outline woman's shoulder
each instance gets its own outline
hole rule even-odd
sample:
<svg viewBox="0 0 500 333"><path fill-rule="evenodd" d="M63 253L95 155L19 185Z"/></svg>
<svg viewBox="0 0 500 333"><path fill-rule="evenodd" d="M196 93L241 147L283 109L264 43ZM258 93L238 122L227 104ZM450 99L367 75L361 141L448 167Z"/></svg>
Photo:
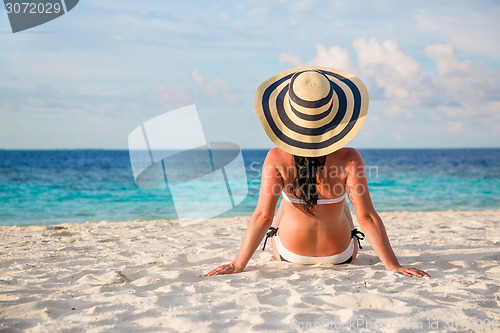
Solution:
<svg viewBox="0 0 500 333"><path fill-rule="evenodd" d="M349 147L344 147L328 155L327 159L335 164L341 164L348 163L354 161L358 162L362 160L361 155L357 149ZM271 163L276 165L285 164L290 164L287 162L293 161L293 155L284 151L279 148L273 148L268 151L266 158L266 162Z"/></svg>
<svg viewBox="0 0 500 333"><path fill-rule="evenodd" d="M267 161L280 162L281 162L288 158L292 155L284 151L279 148L273 148L268 151L266 158Z"/></svg>
<svg viewBox="0 0 500 333"><path fill-rule="evenodd" d="M350 147L344 147L328 155L336 158L350 158L354 157L361 156L358 150L354 148Z"/></svg>
<svg viewBox="0 0 500 333"><path fill-rule="evenodd" d="M334 152L329 155L330 158L328 160L332 162L330 163L344 165L355 162L357 164L363 163L363 161L360 153L357 149L349 147L344 147Z"/></svg>
<svg viewBox="0 0 500 333"><path fill-rule="evenodd" d="M264 165L280 171L280 173L285 173L288 167L293 166L293 155L290 154L278 148L274 148L269 150L267 154L266 158L264 162Z"/></svg>

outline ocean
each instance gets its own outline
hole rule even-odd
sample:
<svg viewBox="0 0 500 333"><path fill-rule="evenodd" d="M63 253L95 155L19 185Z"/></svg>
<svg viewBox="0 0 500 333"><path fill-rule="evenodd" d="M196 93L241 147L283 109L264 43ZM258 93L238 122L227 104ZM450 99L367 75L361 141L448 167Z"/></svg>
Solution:
<svg viewBox="0 0 500 333"><path fill-rule="evenodd" d="M139 188L134 182L128 150L0 150L0 225L42 225L72 222L83 222L173 219L177 218L171 194L168 190ZM367 167L369 188L376 211L420 211L500 209L500 149L360 149ZM241 150L247 171L248 195L240 204L220 215L226 217L242 215L251 215L257 203L260 180L260 169L268 150ZM196 198L205 196L201 195L191 197L193 206L204 204ZM196 190L201 194L209 192L210 184Z"/></svg>

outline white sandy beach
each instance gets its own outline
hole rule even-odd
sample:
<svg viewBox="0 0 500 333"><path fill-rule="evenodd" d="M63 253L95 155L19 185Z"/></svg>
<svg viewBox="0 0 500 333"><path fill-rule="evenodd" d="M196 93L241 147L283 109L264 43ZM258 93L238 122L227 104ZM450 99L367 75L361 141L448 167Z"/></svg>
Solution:
<svg viewBox="0 0 500 333"><path fill-rule="evenodd" d="M128 332L132 331L171 332L236 332L259 331L283 332L298 331L403 331L408 328L412 331L447 331L450 325L460 325L458 331L472 330L493 332L494 320L500 321L500 210L474 212L445 211L416 213L410 212L381 213L394 249L401 263L426 270L433 278L411 278L386 271L365 239L357 259L350 265L330 266L326 265L304 266L274 261L270 246L264 252L259 248L243 273L228 276L206 277L205 273L220 264L233 260L250 217L216 219L189 226L181 226L175 221L145 221L68 224L54 226L0 227L0 332Z"/></svg>

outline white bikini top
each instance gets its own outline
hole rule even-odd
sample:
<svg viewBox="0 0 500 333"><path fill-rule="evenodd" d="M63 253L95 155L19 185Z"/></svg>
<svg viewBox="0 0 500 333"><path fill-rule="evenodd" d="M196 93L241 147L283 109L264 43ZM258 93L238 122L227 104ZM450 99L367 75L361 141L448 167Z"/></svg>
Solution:
<svg viewBox="0 0 500 333"><path fill-rule="evenodd" d="M318 199L317 202L318 205L323 204L332 204L341 202L345 199L346 195L345 192L341 197L333 199ZM299 204L301 204L302 203L300 199L296 198L291 198L284 192L282 192L283 196L283 200L284 199L292 203Z"/></svg>

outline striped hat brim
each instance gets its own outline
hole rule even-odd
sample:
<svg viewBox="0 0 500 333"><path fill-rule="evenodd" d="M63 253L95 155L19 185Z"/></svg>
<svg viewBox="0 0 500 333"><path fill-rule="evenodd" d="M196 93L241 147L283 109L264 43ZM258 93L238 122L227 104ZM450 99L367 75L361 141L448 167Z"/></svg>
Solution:
<svg viewBox="0 0 500 333"><path fill-rule="evenodd" d="M367 88L359 78L352 74L332 68L312 66L306 66L288 70L273 76L262 83L257 89L254 101L257 116L267 135L276 146L289 153L297 156L314 157L327 155L347 145L357 134L365 122L368 109L369 98ZM288 96L290 81L295 74L311 70L320 72L328 78L333 89L333 104L327 106L315 114L305 114L292 107Z"/></svg>

